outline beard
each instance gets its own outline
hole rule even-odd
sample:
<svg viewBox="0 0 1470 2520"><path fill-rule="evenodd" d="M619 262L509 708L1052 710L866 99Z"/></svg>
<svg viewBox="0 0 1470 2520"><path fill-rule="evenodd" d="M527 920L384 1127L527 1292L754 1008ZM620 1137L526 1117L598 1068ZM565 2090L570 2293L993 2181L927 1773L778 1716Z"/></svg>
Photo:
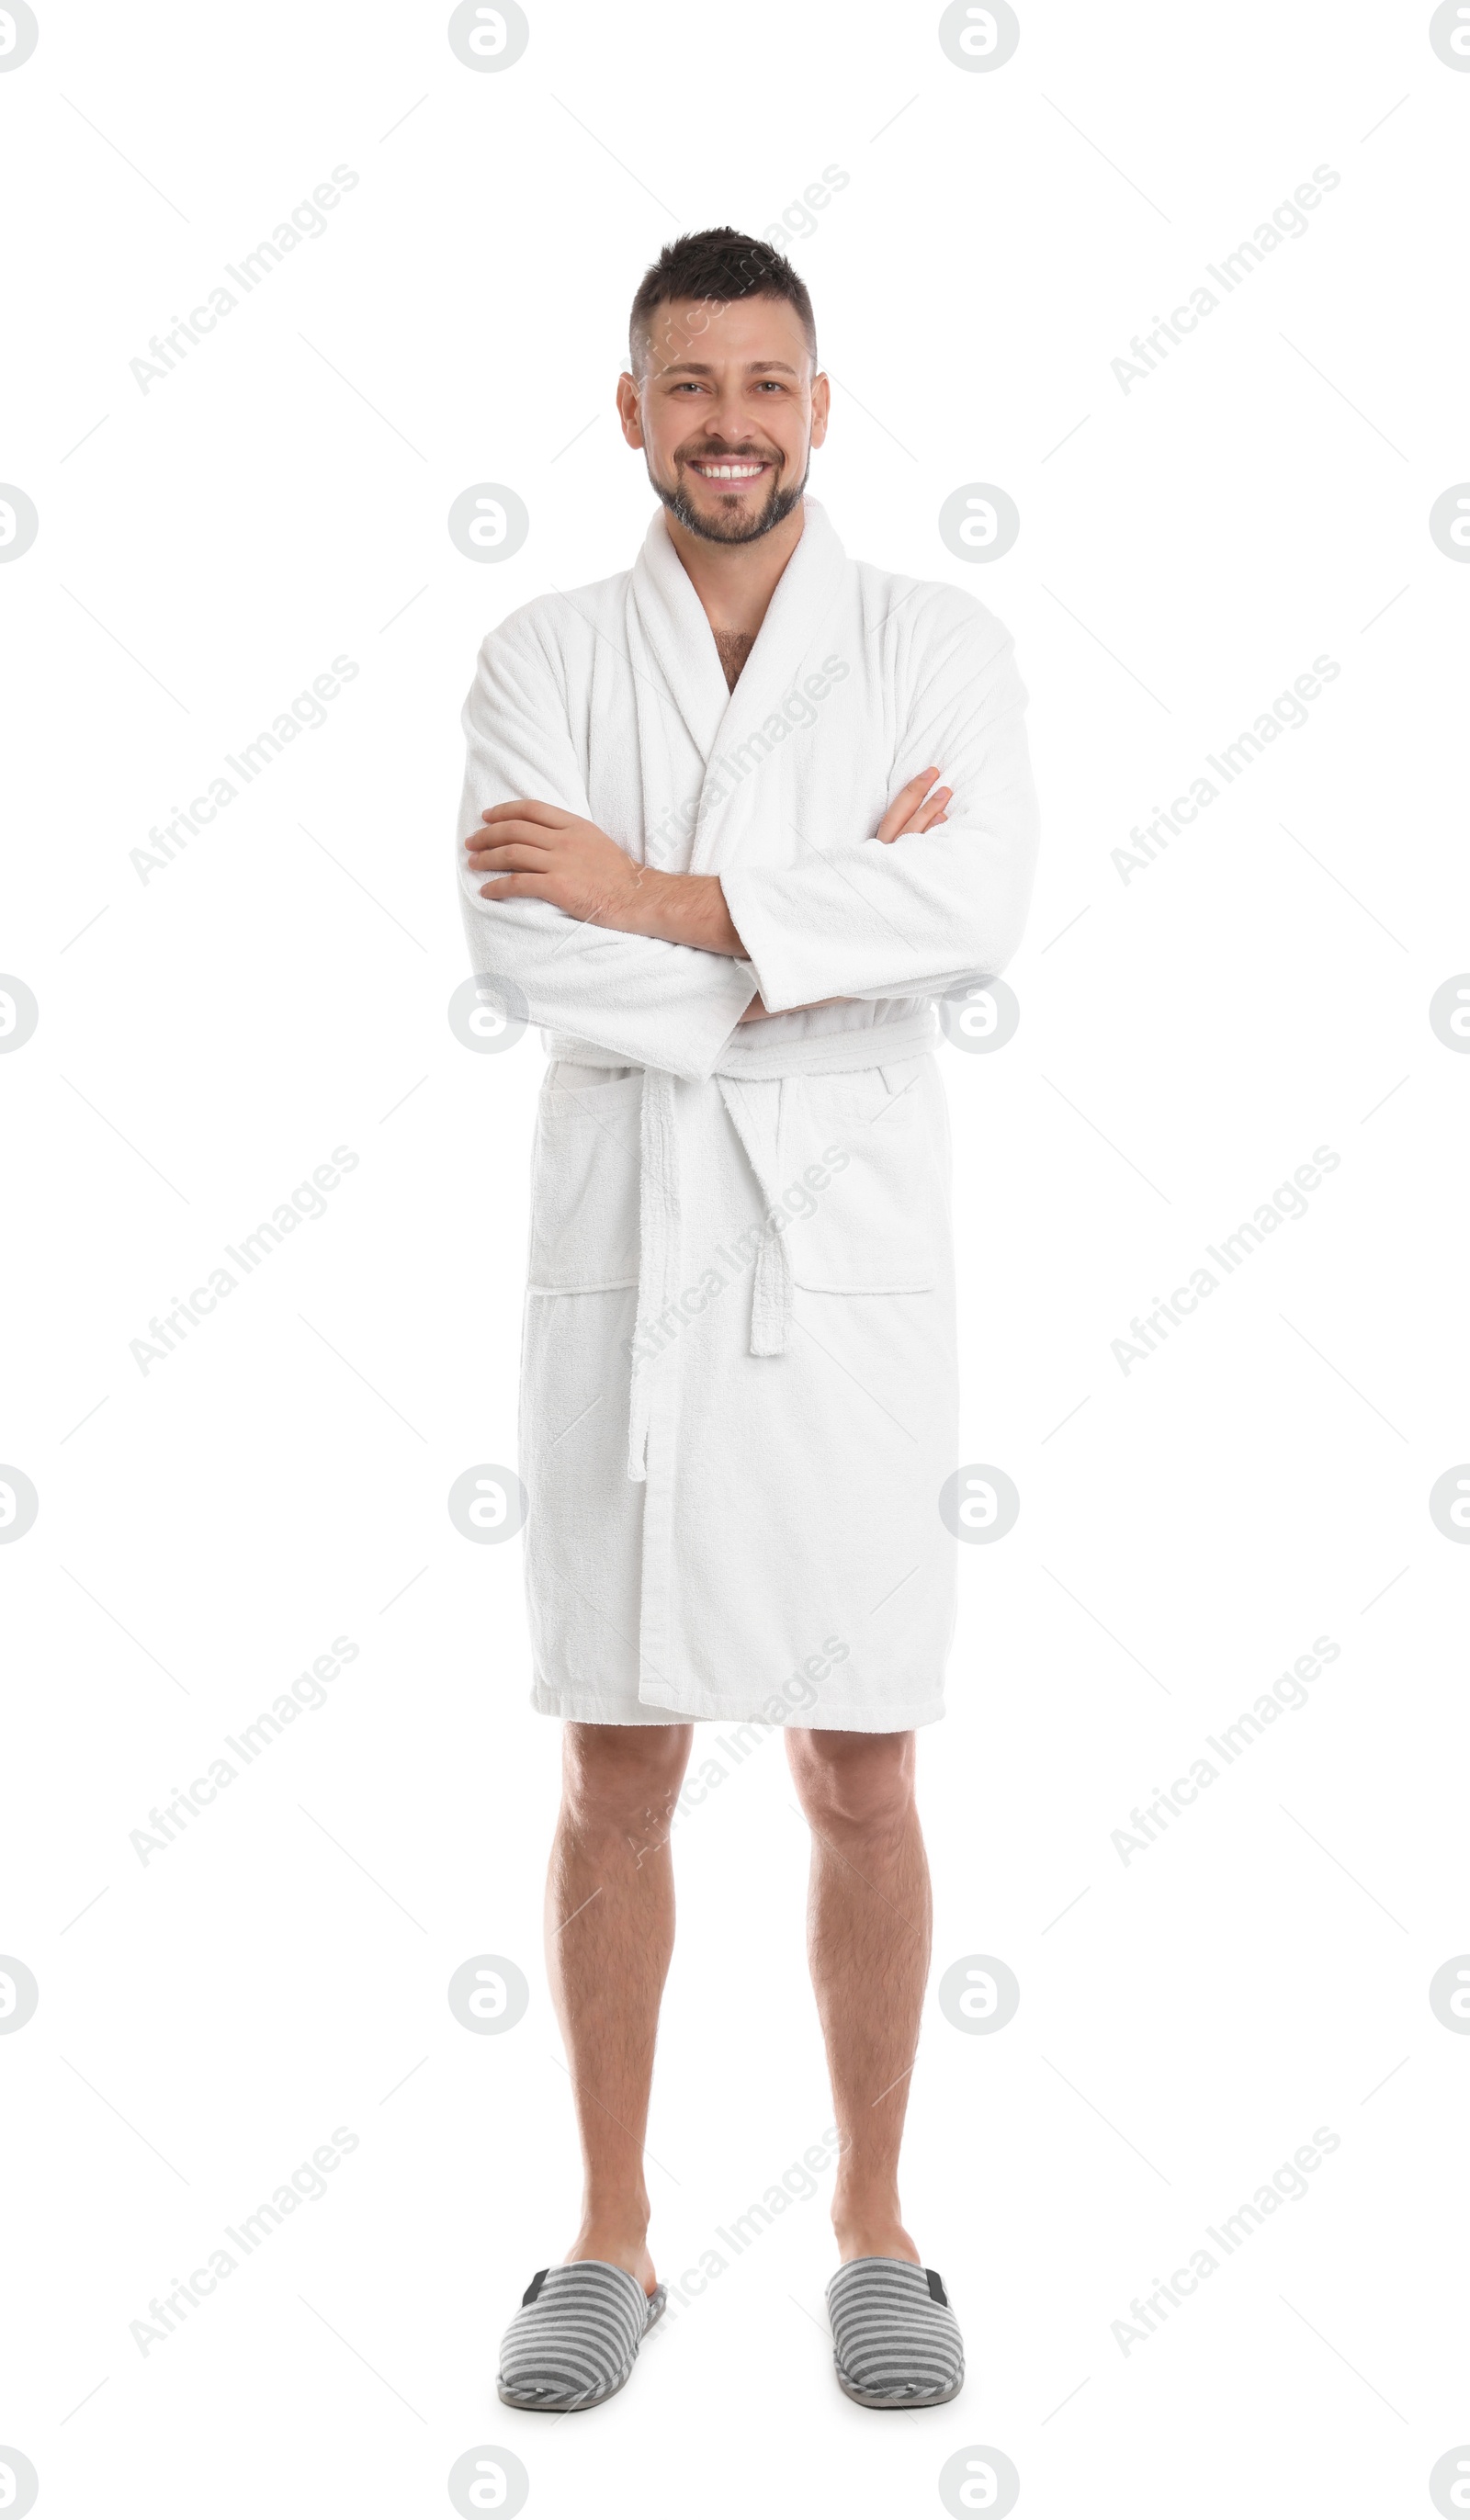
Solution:
<svg viewBox="0 0 1470 2520"><path fill-rule="evenodd" d="M696 509L686 488L682 469L673 488L661 483L647 464L649 483L669 513L691 533L714 544L736 545L751 543L770 532L794 511L805 491L809 469L809 457L799 483L780 490L779 470L774 470L771 486L764 505L752 516L733 507L728 513L707 515ZM772 461L770 457L754 450L722 452L709 461Z"/></svg>

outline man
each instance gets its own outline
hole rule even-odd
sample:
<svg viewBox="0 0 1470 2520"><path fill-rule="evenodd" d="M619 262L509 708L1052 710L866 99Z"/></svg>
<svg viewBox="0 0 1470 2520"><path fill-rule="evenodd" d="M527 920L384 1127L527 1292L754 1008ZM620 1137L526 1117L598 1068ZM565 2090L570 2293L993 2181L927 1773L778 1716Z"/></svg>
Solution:
<svg viewBox="0 0 1470 2520"><path fill-rule="evenodd" d="M902 2222L896 2168L929 1958L929 1882L914 1802L915 1728L939 1718L954 1613L954 1551L937 1507L958 1445L948 1121L933 1054L936 995L1002 968L1019 942L1035 858L1036 813L1008 636L968 595L850 562L805 483L830 411L806 288L772 248L722 228L670 246L638 290L618 415L661 503L630 573L522 608L485 640L463 718L469 747L460 834L467 927L486 994L545 1026L551 1058L537 1123L521 1403L534 1706L564 1721L564 1786L548 1888L548 1963L574 2084L586 2177L583 2222L563 2264L537 2274L504 2344L499 2391L507 2404L557 2411L595 2405L621 2386L663 2297L649 2253L642 2159L657 2017L674 1927L668 1832L697 1720L780 1722L813 1839L809 1947L841 2142L832 2216L841 2266L828 2290L838 2381L864 2406L916 2408L953 2398L963 2376L958 2325Z"/></svg>

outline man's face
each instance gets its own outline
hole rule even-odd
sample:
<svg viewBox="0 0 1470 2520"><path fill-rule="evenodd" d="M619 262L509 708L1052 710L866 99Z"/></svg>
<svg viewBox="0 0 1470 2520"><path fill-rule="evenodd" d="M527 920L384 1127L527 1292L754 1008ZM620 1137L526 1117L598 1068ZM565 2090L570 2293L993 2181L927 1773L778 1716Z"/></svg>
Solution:
<svg viewBox="0 0 1470 2520"><path fill-rule="evenodd" d="M758 540L793 511L804 490L810 451L825 437L828 380L814 374L804 329L794 308L782 300L752 296L724 305L682 299L654 309L640 378L624 375L618 385L619 409L626 439L644 450L651 484L672 515L689 530L711 542L735 544Z"/></svg>

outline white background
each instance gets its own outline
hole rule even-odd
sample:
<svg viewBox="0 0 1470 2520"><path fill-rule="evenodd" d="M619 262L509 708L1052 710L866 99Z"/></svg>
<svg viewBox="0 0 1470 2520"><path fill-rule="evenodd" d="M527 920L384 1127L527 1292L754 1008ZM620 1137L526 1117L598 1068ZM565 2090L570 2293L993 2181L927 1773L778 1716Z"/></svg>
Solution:
<svg viewBox="0 0 1470 2520"><path fill-rule="evenodd" d="M1015 59L977 76L945 58L931 9L536 6L524 59L493 76L461 66L433 7L44 8L34 57L0 82L11 377L0 469L37 507L35 546L0 575L11 839L2 966L35 992L36 1034L1 1063L13 1337L0 1452L39 1492L35 1527L0 1554L7 1608L1 1947L35 1973L37 2013L0 2046L7 2195L0 2433L40 2474L42 2512L447 2512L450 2462L485 2443L525 2463L534 2513L933 2510L953 2452L996 2444L1020 2470L1023 2512L1428 2513L1431 2464L1467 2438L1465 2043L1430 2011L1430 1974L1470 1944L1463 1853L1465 1554L1430 1521L1429 1487L1466 1455L1464 1061L1430 1030L1430 995L1470 962L1462 810L1466 571L1430 540L1431 502L1469 472L1461 293L1470 82L1436 58L1419 6L1025 7ZM789 249L814 292L834 420L812 483L854 553L975 591L1016 634L1046 824L1014 1041L990 1058L942 1053L957 1136L966 1460L1004 1466L1023 1507L1003 1544L964 1550L948 1721L921 1740L941 1970L970 1953L1002 1957L1023 1990L1006 2030L964 2037L930 2000L912 2107L905 2203L963 2319L973 2376L945 2410L880 2421L838 2396L821 2300L833 2262L822 2198L795 2204L650 2346L629 2391L586 2421L538 2422L495 2403L494 2346L522 2286L575 2228L572 2112L539 1948L557 1734L530 1712L518 1546L470 1547L444 1506L464 1467L513 1459L517 1326L538 1043L474 1058L444 1012L467 967L451 869L464 695L483 632L529 598L628 566L651 505L612 407L631 292L680 228L770 228L832 165L850 177ZM723 1782L674 1839L682 1917L650 2127L657 2264L676 2278L830 2123L803 1953L805 1839L775 1741ZM142 1864L129 1834L340 1635L359 1658L174 1844ZM1166 1345L1125 1375L1110 1343L1324 1144L1339 1167ZM1124 1866L1111 1834L1321 1635L1340 1657L1155 1845ZM1111 854L1322 653L1339 677L1166 855L1125 883ZM141 2355L128 2326L341 2125L358 2149L168 2340ZM129 1343L342 1144L358 1168L174 1353L141 1372ZM143 881L130 854L341 653L358 677L189 850ZM340 164L361 179L309 241L146 394L128 365ZM1125 395L1109 364L1324 163L1340 185L1166 362ZM1124 2354L1110 2327L1322 2126L1339 2148L1155 2335ZM513 2032L472 2038L446 2005L450 1970L480 1952L515 1959L532 1997ZM447 537L450 500L482 479L515 487L532 521L517 557L476 566ZM940 502L974 479L1006 487L1023 522L1005 559L969 566L939 540Z"/></svg>

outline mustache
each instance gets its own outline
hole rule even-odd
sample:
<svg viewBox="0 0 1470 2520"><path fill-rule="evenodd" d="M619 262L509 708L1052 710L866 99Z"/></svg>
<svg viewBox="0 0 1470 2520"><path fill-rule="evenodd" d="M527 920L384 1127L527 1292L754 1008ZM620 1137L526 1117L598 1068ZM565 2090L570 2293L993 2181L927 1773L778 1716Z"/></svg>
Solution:
<svg viewBox="0 0 1470 2520"><path fill-rule="evenodd" d="M783 460L778 451L751 447L737 448L684 448L678 451L676 461L683 463L710 462L714 463L746 461L768 463L779 466Z"/></svg>

